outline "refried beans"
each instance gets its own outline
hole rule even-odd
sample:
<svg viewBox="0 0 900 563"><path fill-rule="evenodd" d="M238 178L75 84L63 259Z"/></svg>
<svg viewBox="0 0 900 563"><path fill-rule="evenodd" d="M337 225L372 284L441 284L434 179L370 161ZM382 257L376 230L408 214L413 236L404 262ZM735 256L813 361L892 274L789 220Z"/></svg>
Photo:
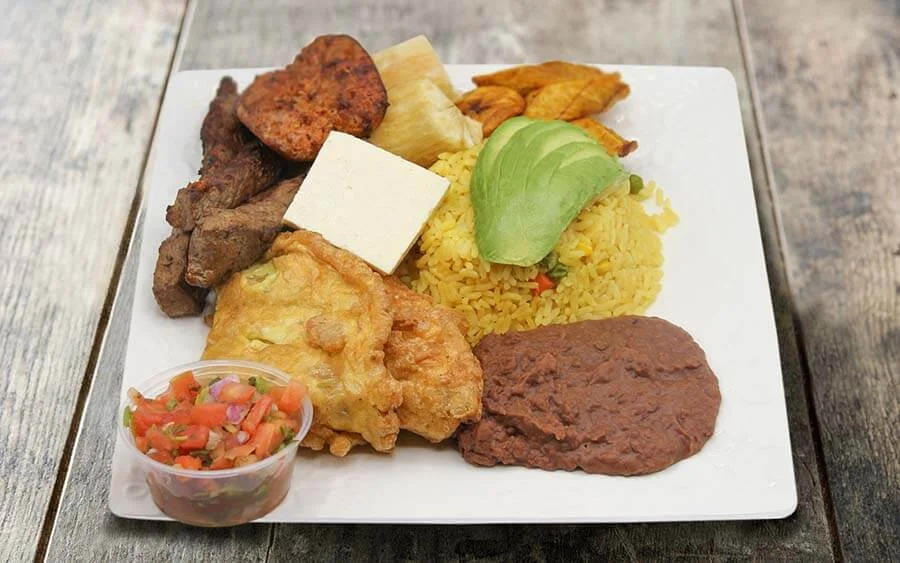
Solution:
<svg viewBox="0 0 900 563"><path fill-rule="evenodd" d="M617 475L639 475L659 471L698 452L713 433L720 402L717 379L707 363L704 352L686 331L664 320L652 317L629 316L543 327L528 331L486 336L474 350L484 369L483 419L462 429L457 436L460 452L469 463L485 466L508 464L552 470L580 468L589 473Z"/></svg>

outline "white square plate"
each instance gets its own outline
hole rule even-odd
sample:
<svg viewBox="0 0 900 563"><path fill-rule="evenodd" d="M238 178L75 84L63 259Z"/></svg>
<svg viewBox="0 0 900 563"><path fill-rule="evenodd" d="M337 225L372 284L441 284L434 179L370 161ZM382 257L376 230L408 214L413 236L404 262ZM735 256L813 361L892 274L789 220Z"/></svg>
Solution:
<svg viewBox="0 0 900 563"><path fill-rule="evenodd" d="M509 467L479 468L467 464L451 445L432 446L411 436L403 436L394 455L381 455L358 449L343 459L309 453L299 454L290 496L262 522L442 523L542 522L622 522L777 518L791 514L797 505L777 338L735 81L727 70L714 68L611 66L631 85L632 94L603 118L626 137L639 139L640 149L625 160L627 168L663 186L682 222L663 236L665 267L662 292L649 312L686 328L704 349L720 383L722 402L714 436L698 454L654 475L628 478ZM150 289L158 245L170 233L163 214L179 188L194 178L201 156L199 129L221 75L230 74L243 88L261 69L180 72L172 78L167 90L155 143L155 156L143 206L145 217L123 384L123 390L169 367L200 358L208 329L199 318L169 320L158 310ZM117 442L113 463L110 508L118 516L143 519L163 519L139 474ZM499 69L501 65L447 65L455 86L462 90L470 89L470 76Z"/></svg>

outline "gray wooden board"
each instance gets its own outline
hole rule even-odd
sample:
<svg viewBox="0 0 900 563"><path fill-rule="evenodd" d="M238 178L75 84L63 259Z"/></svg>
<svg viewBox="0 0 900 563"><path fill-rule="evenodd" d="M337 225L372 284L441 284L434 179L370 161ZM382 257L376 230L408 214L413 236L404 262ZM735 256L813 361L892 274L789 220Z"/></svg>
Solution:
<svg viewBox="0 0 900 563"><path fill-rule="evenodd" d="M173 524L121 521L109 515L106 507L115 405L123 357L134 270L131 264L124 272L119 305L114 312L87 411L49 552L50 559L72 553L85 558L115 556L201 559L223 554L250 559L264 556L281 561L295 557L381 559L513 558L669 558L681 556L774 557L832 558L832 554L787 295L775 231L773 213L732 5L726 0L703 2L564 3L500 1L479 7L449 3L420 4L404 0L388 4L343 1L330 3L327 8L313 4L227 1L200 3L185 41L182 65L184 69L279 65L288 62L301 46L320 33L346 31L374 50L419 33L429 35L445 62L518 62L557 58L616 63L721 65L735 73L741 97L780 336L800 504L797 513L786 521L631 525L627 526L497 526L475 527L393 526L246 526L226 533L195 530ZM223 546L211 553L209 538L216 538ZM100 530L95 534L79 533L88 526Z"/></svg>
<svg viewBox="0 0 900 563"><path fill-rule="evenodd" d="M34 556L66 444L121 241L128 218L181 21L183 2L147 2L139 6L100 0L17 2L0 0L0 59L4 60L0 94L0 128L4 156L0 161L0 375L0 561L28 560Z"/></svg>
<svg viewBox="0 0 900 563"><path fill-rule="evenodd" d="M900 554L900 289L900 23L900 4L895 0L836 1L792 0L780 4L778 11L748 1L745 8L783 232L784 252L819 422L825 462L843 553L848 560L888 560Z"/></svg>

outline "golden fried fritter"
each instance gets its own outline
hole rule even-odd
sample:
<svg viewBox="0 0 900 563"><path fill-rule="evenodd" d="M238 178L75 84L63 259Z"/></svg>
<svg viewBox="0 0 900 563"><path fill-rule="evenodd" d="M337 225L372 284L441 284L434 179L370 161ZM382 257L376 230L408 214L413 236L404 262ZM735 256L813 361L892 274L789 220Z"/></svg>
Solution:
<svg viewBox="0 0 900 563"><path fill-rule="evenodd" d="M391 332L392 321L388 297L382 279L359 258L330 244L316 233L299 230L278 236L261 263L235 275L219 289L215 315L203 357L245 359L275 366L307 384L315 411L313 427L303 445L317 450L328 446L332 455L345 455L353 445L366 441L380 452L393 450L399 429L397 409L402 399L400 384L391 377L384 365L384 347Z"/></svg>
<svg viewBox="0 0 900 563"><path fill-rule="evenodd" d="M362 46L352 37L345 35L325 35L317 38L301 51L294 61L285 68L258 76L239 98L238 117L251 131L269 147L287 159L298 161L308 161L314 159L330 131L335 130L361 137L368 137L381 122L388 106L387 94L374 62Z"/></svg>
<svg viewBox="0 0 900 563"><path fill-rule="evenodd" d="M431 298L410 290L394 277L385 277L385 283L394 317L393 329L385 347L385 363L392 376L400 382L404 399L398 410L401 428L414 432L435 443L450 437L461 423L477 422L482 412L483 375L481 367L465 337L467 326L461 314L446 307L433 304Z"/></svg>

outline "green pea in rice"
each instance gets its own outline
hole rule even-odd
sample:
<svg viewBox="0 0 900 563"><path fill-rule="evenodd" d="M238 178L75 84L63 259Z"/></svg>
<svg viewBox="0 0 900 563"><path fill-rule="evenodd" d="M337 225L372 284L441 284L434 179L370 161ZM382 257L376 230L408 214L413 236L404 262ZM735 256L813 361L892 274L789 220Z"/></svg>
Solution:
<svg viewBox="0 0 900 563"><path fill-rule="evenodd" d="M663 258L660 234L679 221L670 204L653 182L649 182L639 194L629 195L627 180L584 208L563 234L555 249L560 261L569 270L555 289L533 296L538 268L491 264L479 258L474 232L474 215L469 196L470 177L482 144L464 151L442 155L430 169L451 181L447 194L425 227L418 244L418 252L400 273L414 290L430 295L438 303L454 308L465 316L470 326L467 337L474 346L485 334L532 328L543 325L642 313L653 303L661 288ZM661 210L657 215L648 214L642 203L652 197Z"/></svg>

